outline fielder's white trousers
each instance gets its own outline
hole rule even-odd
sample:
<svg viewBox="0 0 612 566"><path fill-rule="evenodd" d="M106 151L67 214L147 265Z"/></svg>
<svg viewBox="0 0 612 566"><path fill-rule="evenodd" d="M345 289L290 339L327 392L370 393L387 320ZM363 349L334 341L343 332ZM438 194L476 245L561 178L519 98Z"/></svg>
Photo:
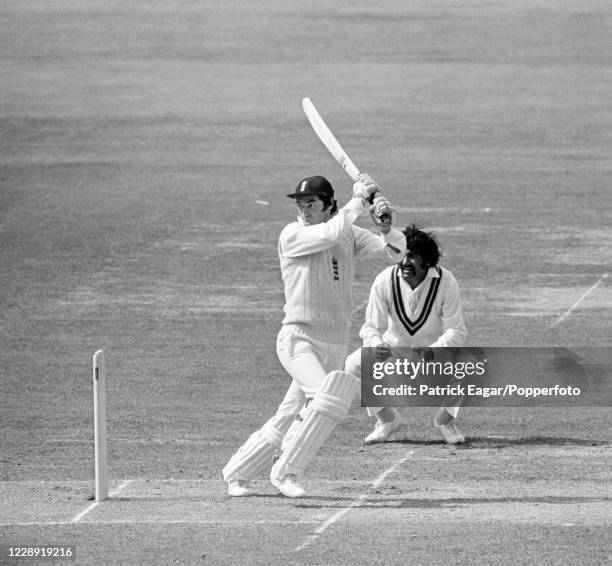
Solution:
<svg viewBox="0 0 612 566"><path fill-rule="evenodd" d="M358 379L361 379L361 349L358 349L349 355L346 360L344 371ZM460 407L443 407L453 418L457 418L459 413ZM368 416L374 416L385 407L366 407Z"/></svg>

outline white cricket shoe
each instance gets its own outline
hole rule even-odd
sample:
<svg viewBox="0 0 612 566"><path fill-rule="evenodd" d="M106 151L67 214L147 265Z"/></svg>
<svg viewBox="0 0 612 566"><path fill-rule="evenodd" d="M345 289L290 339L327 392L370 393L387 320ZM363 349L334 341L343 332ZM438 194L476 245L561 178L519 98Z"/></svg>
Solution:
<svg viewBox="0 0 612 566"><path fill-rule="evenodd" d="M466 441L465 437L459 430L454 422L453 422L449 425L451 428L456 436L456 440L458 444L462 444Z"/></svg>
<svg viewBox="0 0 612 566"><path fill-rule="evenodd" d="M447 444L460 444L465 443L465 439L464 435L460 432L454 422L450 422L449 424L445 425L435 425L436 428L442 436Z"/></svg>
<svg viewBox="0 0 612 566"><path fill-rule="evenodd" d="M378 443L387 441L391 435L398 431L403 425L400 417L398 413L396 413L394 419L388 423L377 422L373 431L365 438L364 443L369 444Z"/></svg>
<svg viewBox="0 0 612 566"><path fill-rule="evenodd" d="M251 489L247 481L243 480L230 480L228 483L228 495L234 497L242 497L252 495L255 493L253 489Z"/></svg>
<svg viewBox="0 0 612 566"><path fill-rule="evenodd" d="M297 478L295 474L286 474L283 478L279 479L271 475L270 480L273 485L284 495L291 498L299 498L305 496L305 490L297 482Z"/></svg>

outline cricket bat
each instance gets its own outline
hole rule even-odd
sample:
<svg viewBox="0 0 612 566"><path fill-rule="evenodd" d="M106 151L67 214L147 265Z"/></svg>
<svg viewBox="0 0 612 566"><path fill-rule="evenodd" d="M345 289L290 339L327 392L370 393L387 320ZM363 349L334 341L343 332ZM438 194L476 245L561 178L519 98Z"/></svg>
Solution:
<svg viewBox="0 0 612 566"><path fill-rule="evenodd" d="M304 112L317 136L330 153L347 174L353 181L357 181L360 172L336 138L325 122L312 102L310 98L306 97L302 101L302 105ZM381 221L390 220L389 215L385 214L381 217ZM372 198L369 203L372 204Z"/></svg>
<svg viewBox="0 0 612 566"><path fill-rule="evenodd" d="M349 157L323 119L310 99L307 97L302 100L303 110L313 129L323 144L352 180L356 181L360 173L358 169Z"/></svg>

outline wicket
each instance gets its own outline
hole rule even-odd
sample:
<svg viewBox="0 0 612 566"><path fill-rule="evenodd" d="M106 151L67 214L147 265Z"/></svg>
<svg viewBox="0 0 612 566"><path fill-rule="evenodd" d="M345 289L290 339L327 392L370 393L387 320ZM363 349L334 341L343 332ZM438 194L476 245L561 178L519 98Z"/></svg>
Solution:
<svg viewBox="0 0 612 566"><path fill-rule="evenodd" d="M106 420L106 368L103 350L97 350L93 357L93 379L94 401L94 426L95 448L95 501L102 501L108 499L107 472Z"/></svg>

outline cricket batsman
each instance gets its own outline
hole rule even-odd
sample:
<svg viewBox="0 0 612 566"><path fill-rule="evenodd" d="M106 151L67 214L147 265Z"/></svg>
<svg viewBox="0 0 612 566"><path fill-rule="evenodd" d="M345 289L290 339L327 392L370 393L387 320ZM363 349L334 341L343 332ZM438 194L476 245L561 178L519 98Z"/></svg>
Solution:
<svg viewBox="0 0 612 566"><path fill-rule="evenodd" d="M230 496L244 496L254 493L248 482L272 465L275 452L281 448L284 436L308 399L316 400L322 384L330 375L341 374L347 353L352 309L352 291L356 259L375 256L386 259L389 264L397 263L404 256L405 239L401 232L392 227L392 218L396 210L387 199L379 194L379 187L368 174L361 174L353 186L353 196L346 205L338 209L332 186L323 176L306 177L299 182L294 192L286 195L296 201L298 219L284 227L279 237L278 252L285 297L284 316L277 340L277 356L293 380L275 415L249 437L224 467L223 472ZM271 481L285 496L298 497L304 493L294 473L288 472L271 476ZM374 196L370 212L379 235L354 224ZM332 406L333 413L341 420L348 412L348 406Z"/></svg>

